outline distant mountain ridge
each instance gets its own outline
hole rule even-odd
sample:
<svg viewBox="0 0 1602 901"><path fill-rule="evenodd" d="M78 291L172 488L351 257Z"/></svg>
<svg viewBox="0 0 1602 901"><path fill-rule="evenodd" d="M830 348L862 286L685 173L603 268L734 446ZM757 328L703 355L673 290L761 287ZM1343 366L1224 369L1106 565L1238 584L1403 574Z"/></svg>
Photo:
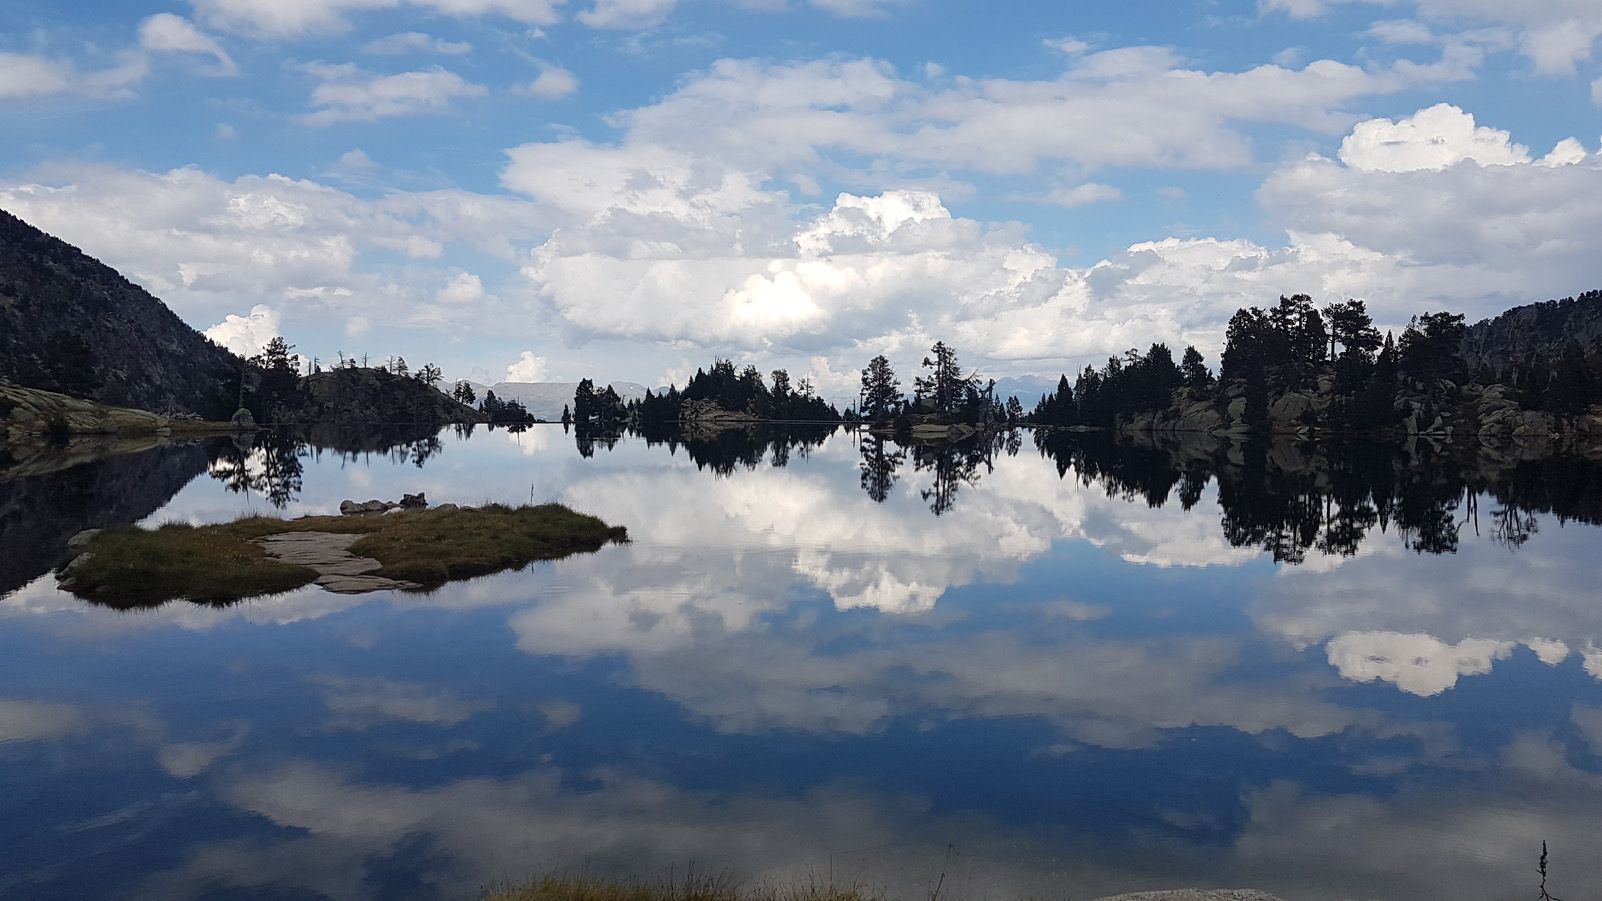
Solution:
<svg viewBox="0 0 1602 901"><path fill-rule="evenodd" d="M548 421L556 421L560 419L564 406L572 405L578 382L502 382L490 385L467 380L480 402L487 391L493 391L497 398L504 400L516 400L523 404L530 414L536 418ZM636 383L618 381L609 384L624 401L643 398L648 389ZM442 386L447 390L456 383L452 382Z"/></svg>
<svg viewBox="0 0 1602 901"><path fill-rule="evenodd" d="M89 255L0 210L0 376L21 385L154 412L187 411L212 419L227 419L236 407L241 359L194 330L155 297Z"/></svg>

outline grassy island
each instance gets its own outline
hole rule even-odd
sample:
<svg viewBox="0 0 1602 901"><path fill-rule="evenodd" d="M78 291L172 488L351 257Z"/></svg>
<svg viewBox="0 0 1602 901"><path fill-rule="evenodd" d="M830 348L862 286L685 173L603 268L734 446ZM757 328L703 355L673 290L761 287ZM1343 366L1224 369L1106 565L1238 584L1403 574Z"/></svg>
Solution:
<svg viewBox="0 0 1602 901"><path fill-rule="evenodd" d="M173 522L151 530L127 525L92 534L75 549L81 552L60 573L60 586L85 599L115 607L155 606L177 598L216 605L291 590L314 582L345 593L387 589L428 589L444 583L596 550L609 543L627 541L627 531L558 504L513 507L495 504L478 507L445 506L372 515L328 515L297 518L249 517L229 523L194 526Z"/></svg>

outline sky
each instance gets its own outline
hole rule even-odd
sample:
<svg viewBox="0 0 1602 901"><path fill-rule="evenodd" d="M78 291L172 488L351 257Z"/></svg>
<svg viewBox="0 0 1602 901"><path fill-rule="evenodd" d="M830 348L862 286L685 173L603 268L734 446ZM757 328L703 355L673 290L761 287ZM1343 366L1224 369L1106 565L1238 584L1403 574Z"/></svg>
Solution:
<svg viewBox="0 0 1602 901"><path fill-rule="evenodd" d="M1512 306L1602 286L1602 0L1273 0L1123 4L858 0L174 0L170 2L6 0L0 17L0 206L116 268L222 344L249 354L278 334L326 365L344 356L437 363L451 380L683 382L715 356L810 376L825 395L851 395L867 360L883 352L908 380L930 344L943 339L981 376L1053 376L1154 341L1196 345L1215 364L1231 312L1298 292L1323 302L1362 297L1385 327L1440 308L1482 318Z"/></svg>

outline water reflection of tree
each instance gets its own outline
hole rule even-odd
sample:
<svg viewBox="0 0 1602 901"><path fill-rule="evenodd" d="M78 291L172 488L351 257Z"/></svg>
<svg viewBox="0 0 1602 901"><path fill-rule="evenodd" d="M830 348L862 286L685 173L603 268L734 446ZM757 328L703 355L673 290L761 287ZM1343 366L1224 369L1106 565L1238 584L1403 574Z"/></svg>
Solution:
<svg viewBox="0 0 1602 901"><path fill-rule="evenodd" d="M208 472L231 492L259 494L275 508L282 509L298 498L302 490L305 457L319 460L328 455L350 461L381 457L399 464L410 463L420 469L443 451L443 442L435 431L349 430L313 429L281 429L259 432L252 439L220 441L215 447Z"/></svg>
<svg viewBox="0 0 1602 901"><path fill-rule="evenodd" d="M980 435L966 441L950 444L914 444L912 448L914 471L927 472L933 477L930 487L920 491L921 497L930 503L930 512L939 517L954 508L961 486L978 484L982 468L985 473L993 471L993 456L996 444L991 436Z"/></svg>
<svg viewBox="0 0 1602 901"><path fill-rule="evenodd" d="M303 444L286 432L274 431L259 434L254 442L220 441L218 456L210 466L211 477L222 482L230 492L260 494L274 507L281 509L297 498L301 490L304 467L302 460Z"/></svg>
<svg viewBox="0 0 1602 901"><path fill-rule="evenodd" d="M878 503L884 503L898 478L898 472L906 454L901 449L887 450L886 445L889 439L882 435L867 433L860 444L861 460L860 485L871 499Z"/></svg>
<svg viewBox="0 0 1602 901"><path fill-rule="evenodd" d="M1352 556L1371 531L1394 532L1405 547L1422 554L1455 554L1465 528L1479 529L1479 497L1488 493L1500 505L1491 513L1490 538L1515 550L1536 534L1538 513L1602 524L1602 462L1572 453L1529 452L1529 459L1517 459L1518 449L1384 445L1314 445L1256 440L1240 445L1201 442L1161 445L1148 441L1119 441L1107 436L1039 430L1034 440L1041 453L1054 461L1062 478L1071 472L1086 485L1101 485L1109 495L1160 507L1175 493L1186 510L1198 502L1208 482L1216 480L1223 536L1234 547L1261 547L1277 561L1297 565L1312 556Z"/></svg>

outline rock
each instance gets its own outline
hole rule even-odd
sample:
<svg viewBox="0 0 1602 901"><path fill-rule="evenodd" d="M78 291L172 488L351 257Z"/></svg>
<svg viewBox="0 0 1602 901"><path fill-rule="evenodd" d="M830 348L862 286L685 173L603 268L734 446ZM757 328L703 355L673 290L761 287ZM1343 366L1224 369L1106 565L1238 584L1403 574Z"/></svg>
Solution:
<svg viewBox="0 0 1602 901"><path fill-rule="evenodd" d="M1096 899L1096 901L1280 901L1277 895L1270 895L1265 891L1259 891L1254 888L1181 888L1173 891L1137 891L1132 895L1114 895Z"/></svg>
<svg viewBox="0 0 1602 901"><path fill-rule="evenodd" d="M77 533L70 538L66 545L69 550L81 551L97 535L104 531L100 529L88 529Z"/></svg>
<svg viewBox="0 0 1602 901"><path fill-rule="evenodd" d="M1298 392L1289 392L1276 399L1269 407L1269 418L1275 425L1289 425L1301 423L1304 415L1314 408L1312 399L1306 395Z"/></svg>
<svg viewBox="0 0 1602 901"><path fill-rule="evenodd" d="M242 407L234 413L230 419L230 424L242 430L249 429L256 429L257 425L252 414L248 409Z"/></svg>
<svg viewBox="0 0 1602 901"><path fill-rule="evenodd" d="M358 512L356 502L346 499L341 501L339 508L341 514L346 515L353 515Z"/></svg>
<svg viewBox="0 0 1602 901"><path fill-rule="evenodd" d="M428 505L423 491L416 494L404 494L398 505L403 508L414 508L425 507Z"/></svg>
<svg viewBox="0 0 1602 901"><path fill-rule="evenodd" d="M445 503L432 508L437 512L458 510L462 508L453 503Z"/></svg>
<svg viewBox="0 0 1602 901"><path fill-rule="evenodd" d="M1232 423L1244 421L1247 405L1246 397L1234 397L1229 403L1226 409L1227 418Z"/></svg>

